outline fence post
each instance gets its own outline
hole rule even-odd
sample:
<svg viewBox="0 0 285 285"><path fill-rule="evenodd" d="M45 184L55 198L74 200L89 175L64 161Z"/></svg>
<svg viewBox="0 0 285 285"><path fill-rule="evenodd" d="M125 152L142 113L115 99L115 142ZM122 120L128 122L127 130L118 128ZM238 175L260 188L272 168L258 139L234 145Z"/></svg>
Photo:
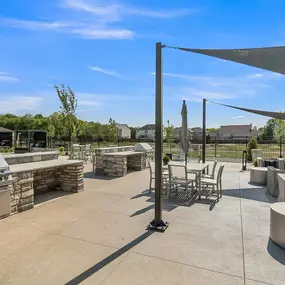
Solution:
<svg viewBox="0 0 285 285"><path fill-rule="evenodd" d="M280 156L278 157L282 158L282 136L280 136Z"/></svg>

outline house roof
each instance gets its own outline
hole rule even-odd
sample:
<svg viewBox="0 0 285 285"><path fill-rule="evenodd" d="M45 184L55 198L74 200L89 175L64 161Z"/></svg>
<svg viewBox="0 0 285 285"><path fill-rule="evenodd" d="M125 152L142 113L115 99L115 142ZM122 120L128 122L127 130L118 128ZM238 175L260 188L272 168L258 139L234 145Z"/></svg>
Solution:
<svg viewBox="0 0 285 285"><path fill-rule="evenodd" d="M14 131L1 127L0 125L0 133L11 133Z"/></svg>
<svg viewBox="0 0 285 285"><path fill-rule="evenodd" d="M252 125L250 124L248 125L229 125L221 126L219 132L222 133L226 133L243 132L251 132L252 129Z"/></svg>
<svg viewBox="0 0 285 285"><path fill-rule="evenodd" d="M182 127L176 127L174 130L174 131L179 132L183 131L182 130ZM192 132L194 131L189 128L188 129L188 132Z"/></svg>
<svg viewBox="0 0 285 285"><path fill-rule="evenodd" d="M201 127L200 127L194 127L190 129L194 132L196 132L194 131L199 132L203 130Z"/></svg>
<svg viewBox="0 0 285 285"><path fill-rule="evenodd" d="M139 130L155 130L155 124L148 124L138 129Z"/></svg>
<svg viewBox="0 0 285 285"><path fill-rule="evenodd" d="M121 128L125 127L129 128L130 127L126 124L116 124L117 128Z"/></svg>

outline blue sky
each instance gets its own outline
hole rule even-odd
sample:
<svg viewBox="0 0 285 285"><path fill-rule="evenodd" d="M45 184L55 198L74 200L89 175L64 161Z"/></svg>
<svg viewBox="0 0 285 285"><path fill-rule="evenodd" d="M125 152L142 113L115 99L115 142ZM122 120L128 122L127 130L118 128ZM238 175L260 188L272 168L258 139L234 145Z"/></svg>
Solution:
<svg viewBox="0 0 285 285"><path fill-rule="evenodd" d="M154 100L155 42L160 41L168 45L184 47L205 48L240 48L285 45L285 2L281 0L241 0L237 1L219 0L188 0L172 1L150 0L143 1L133 0L98 1L94 0L11 0L0 2L0 113L31 114L41 113L46 115L59 110L59 103L52 85L64 83L74 90L78 98L78 115L81 119L105 122L111 117L118 122L136 126L154 122ZM187 100L190 127L201 125L202 98L244 107L277 111L284 111L285 101L284 93L285 87L283 77L258 69L203 56L170 49L164 49L164 118L176 126L181 124L181 107L183 98ZM224 124L236 124L251 123L260 127L266 122L267 118L209 104L207 122L209 127L214 127Z"/></svg>

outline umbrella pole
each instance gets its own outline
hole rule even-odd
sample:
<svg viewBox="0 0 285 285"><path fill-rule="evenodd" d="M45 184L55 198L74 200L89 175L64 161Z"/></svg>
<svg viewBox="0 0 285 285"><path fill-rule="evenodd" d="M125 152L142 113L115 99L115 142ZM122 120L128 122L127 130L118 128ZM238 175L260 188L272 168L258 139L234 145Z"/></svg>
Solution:
<svg viewBox="0 0 285 285"><path fill-rule="evenodd" d="M162 221L162 216L162 164L163 142L163 128L162 121L163 123L163 118L162 105L163 107L162 88L162 45L159 41L156 45L156 88L155 111L155 217L153 221L149 224L148 229L151 230L164 232L168 226L168 223Z"/></svg>
<svg viewBox="0 0 285 285"><path fill-rule="evenodd" d="M203 122L202 139L202 162L205 163L206 157L206 99L203 99Z"/></svg>

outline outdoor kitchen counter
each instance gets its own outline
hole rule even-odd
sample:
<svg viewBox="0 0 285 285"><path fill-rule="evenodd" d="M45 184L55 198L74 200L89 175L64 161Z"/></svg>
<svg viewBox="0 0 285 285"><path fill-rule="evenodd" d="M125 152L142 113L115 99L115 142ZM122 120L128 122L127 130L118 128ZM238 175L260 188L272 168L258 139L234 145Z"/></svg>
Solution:
<svg viewBox="0 0 285 285"><path fill-rule="evenodd" d="M15 164L10 166L10 169L13 182L7 186L10 191L10 202L11 214L28 210L34 207L34 196L37 194L43 193L55 190L70 192L80 192L84 190L83 171L83 161L54 159L52 160L28 163Z"/></svg>
<svg viewBox="0 0 285 285"><path fill-rule="evenodd" d="M105 153L102 155L104 176L105 175L116 177L126 176L127 172L128 169L133 170L138 170L136 171L144 170L146 167L146 153L144 152L126 151L121 151L123 152Z"/></svg>

